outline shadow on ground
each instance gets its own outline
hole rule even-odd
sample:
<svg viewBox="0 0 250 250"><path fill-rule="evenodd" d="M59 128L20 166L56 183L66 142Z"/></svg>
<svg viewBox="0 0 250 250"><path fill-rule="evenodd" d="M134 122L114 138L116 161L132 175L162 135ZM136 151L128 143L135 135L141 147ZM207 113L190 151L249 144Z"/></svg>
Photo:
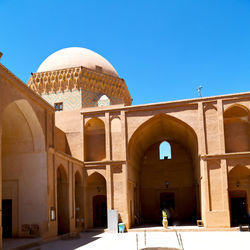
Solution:
<svg viewBox="0 0 250 250"><path fill-rule="evenodd" d="M36 249L42 250L57 249L70 250L78 248L90 243L101 238L97 236L101 233L93 232L87 232L85 233L80 233L80 235L75 237L63 237L63 239L53 241L41 244L40 245L37 241L36 243L34 238L33 240L30 239L8 239L3 241L3 249L6 250L13 250L17 249L20 250L25 249L38 250Z"/></svg>

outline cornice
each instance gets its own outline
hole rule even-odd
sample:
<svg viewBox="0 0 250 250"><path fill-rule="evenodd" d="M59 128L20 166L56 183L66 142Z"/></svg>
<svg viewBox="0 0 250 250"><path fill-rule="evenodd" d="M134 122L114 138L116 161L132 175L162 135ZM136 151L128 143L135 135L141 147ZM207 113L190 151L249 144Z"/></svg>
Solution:
<svg viewBox="0 0 250 250"><path fill-rule="evenodd" d="M227 159L244 158L250 158L250 151L246 151L248 152L237 152L221 154L205 155L200 155L201 159L205 160L222 159Z"/></svg>
<svg viewBox="0 0 250 250"><path fill-rule="evenodd" d="M31 89L41 95L45 94L58 93L69 91L79 90L81 89L94 92L102 93L108 96L122 99L126 105L131 105L131 97L127 88L125 81L121 78L112 76L104 73L95 71L84 67L74 67L76 68L71 68L59 70L43 72L35 73L32 74L29 80L28 85Z"/></svg>
<svg viewBox="0 0 250 250"><path fill-rule="evenodd" d="M81 113L81 114L85 115L89 115L95 113L104 113L104 111L109 112L117 111L134 112L141 111L156 110L166 108L172 108L186 106L197 106L199 102L200 103L204 104L208 104L212 102L216 102L218 100L222 100L222 102L226 104L226 102L235 101L250 100L250 92L247 92L243 93L239 93L231 94L216 96L198 98L179 100L154 103L150 103L137 105L125 106L123 107L109 106L104 110L100 110L95 107L92 108L92 110L89 109L85 111L84 108Z"/></svg>

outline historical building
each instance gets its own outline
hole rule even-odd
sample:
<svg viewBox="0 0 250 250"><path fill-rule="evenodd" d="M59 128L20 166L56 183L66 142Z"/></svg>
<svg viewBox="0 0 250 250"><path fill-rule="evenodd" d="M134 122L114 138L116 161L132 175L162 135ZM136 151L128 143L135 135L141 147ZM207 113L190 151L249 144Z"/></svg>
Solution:
<svg viewBox="0 0 250 250"><path fill-rule="evenodd" d="M31 76L27 86L0 63L0 107L2 190L2 227L3 237L30 236L41 235L43 238L94 227L107 227L107 210L112 209L118 210L120 220L129 228L136 224L161 224L161 210L166 207L170 212L170 223L176 225L190 225L201 219L206 228L226 228L247 222L250 210L250 93L246 93L131 106L132 100L125 81L119 77L112 65L104 58L92 51L81 48L69 48L60 50L49 56ZM166 146L171 149L163 155Z"/></svg>

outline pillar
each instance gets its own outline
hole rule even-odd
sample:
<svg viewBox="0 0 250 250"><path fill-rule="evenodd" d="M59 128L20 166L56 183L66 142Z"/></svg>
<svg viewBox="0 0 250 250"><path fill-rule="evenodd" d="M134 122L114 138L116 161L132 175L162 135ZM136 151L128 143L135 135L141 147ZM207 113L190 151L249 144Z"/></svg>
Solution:
<svg viewBox="0 0 250 250"><path fill-rule="evenodd" d="M206 207L209 205L207 204L208 198L208 187L207 172L206 163L204 159L200 159L200 170L201 176L200 187L201 211L201 216L204 223L206 222ZM205 137L204 120L203 103L199 101L198 106L198 116L199 132L198 139L199 155L205 155L206 153L206 142Z"/></svg>

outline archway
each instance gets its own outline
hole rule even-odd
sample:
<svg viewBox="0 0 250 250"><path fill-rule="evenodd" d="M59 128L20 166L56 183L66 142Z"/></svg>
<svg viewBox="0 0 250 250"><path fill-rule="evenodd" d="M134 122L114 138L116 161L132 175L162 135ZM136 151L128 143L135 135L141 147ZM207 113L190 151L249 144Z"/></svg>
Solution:
<svg viewBox="0 0 250 250"><path fill-rule="evenodd" d="M131 193L130 197L134 196L134 213L138 222L146 224L150 223L157 224L161 223L162 216L161 210L167 208L170 225L189 224L194 224L200 216L199 186L200 182L200 175L196 134L191 127L176 118L163 114L159 114L149 120L140 126L134 133L129 142L129 171L128 175L132 177L135 184L134 194ZM160 158L159 149L160 144L166 140L171 146L171 158L168 157Z"/></svg>
<svg viewBox="0 0 250 250"><path fill-rule="evenodd" d="M239 165L239 166L234 167L229 173L229 188L230 208L231 222L231 226L236 226L244 224L249 224L250 220L249 216L250 208L250 169L244 166Z"/></svg>
<svg viewBox="0 0 250 250"><path fill-rule="evenodd" d="M102 227L106 228L107 226L107 207L106 186L106 181L104 177L100 174L96 172L94 173L88 177L87 182L87 211L88 225L87 225L89 228L94 227Z"/></svg>
<svg viewBox="0 0 250 250"><path fill-rule="evenodd" d="M105 126L103 121L97 118L92 118L86 123L84 133L84 146L85 153L84 151L85 157L85 161L98 161L102 160L106 158L106 154L105 135Z"/></svg>
<svg viewBox="0 0 250 250"><path fill-rule="evenodd" d="M59 235L68 233L69 231L69 195L68 191L69 187L68 184L68 180L66 172L63 166L59 166L57 170L57 213L58 229L58 233Z"/></svg>
<svg viewBox="0 0 250 250"><path fill-rule="evenodd" d="M81 227L83 219L83 184L81 175L80 174L78 170L75 174L75 211L76 227Z"/></svg>
<svg viewBox="0 0 250 250"><path fill-rule="evenodd" d="M4 110L2 114L2 136L1 140L2 146L2 200L3 210L2 208L3 234L4 237L22 237L36 235L40 235L42 223L47 219L44 214L47 204L47 187L46 178L47 173L46 166L47 159L45 149L45 140L42 128L35 112L27 100L18 100L9 104Z"/></svg>
<svg viewBox="0 0 250 250"><path fill-rule="evenodd" d="M250 147L249 142L250 135L249 128L249 112L247 108L241 105L234 105L230 107L224 112L224 120L225 142L225 149L226 153L237 152L244 152L249 151Z"/></svg>

